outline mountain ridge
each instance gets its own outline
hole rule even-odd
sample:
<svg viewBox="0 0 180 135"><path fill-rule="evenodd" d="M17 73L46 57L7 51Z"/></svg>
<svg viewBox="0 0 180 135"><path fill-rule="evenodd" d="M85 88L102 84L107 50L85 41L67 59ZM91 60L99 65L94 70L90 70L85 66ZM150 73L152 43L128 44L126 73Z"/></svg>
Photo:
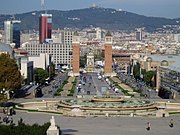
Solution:
<svg viewBox="0 0 180 135"><path fill-rule="evenodd" d="M45 11L47 12L51 14L53 14L53 29L68 27L73 28L80 28L80 29L91 26L104 28L107 29L116 30L114 29L131 30L140 27L144 27L150 30L152 29L152 30L163 26L164 25L179 25L180 19L180 18L171 19L162 17L148 17L144 15L140 15L135 13L133 13L126 11L120 11L115 9L109 8L104 8L90 7L92 8L88 8L71 10L64 11L60 10L51 10ZM38 30L39 22L38 24L39 19L39 15L46 12L44 11L31 11L33 12L29 12L20 14L15 14L14 17L21 20L21 26L22 30L30 30L34 29ZM0 15L0 29L3 29L3 22L6 20L11 19L12 15Z"/></svg>

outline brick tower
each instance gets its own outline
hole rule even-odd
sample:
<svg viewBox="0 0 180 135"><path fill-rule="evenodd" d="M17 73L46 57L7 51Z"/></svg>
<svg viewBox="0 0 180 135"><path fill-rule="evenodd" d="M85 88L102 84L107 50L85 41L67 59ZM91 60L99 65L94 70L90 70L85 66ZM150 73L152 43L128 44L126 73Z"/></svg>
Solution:
<svg viewBox="0 0 180 135"><path fill-rule="evenodd" d="M73 76L79 76L79 72L80 62L80 38L77 32L75 32L73 37L72 46L73 51L72 52L72 64Z"/></svg>
<svg viewBox="0 0 180 135"><path fill-rule="evenodd" d="M104 44L105 52L105 67L104 68L105 76L111 76L112 72L112 36L110 32L107 32L106 36L105 37L105 46Z"/></svg>

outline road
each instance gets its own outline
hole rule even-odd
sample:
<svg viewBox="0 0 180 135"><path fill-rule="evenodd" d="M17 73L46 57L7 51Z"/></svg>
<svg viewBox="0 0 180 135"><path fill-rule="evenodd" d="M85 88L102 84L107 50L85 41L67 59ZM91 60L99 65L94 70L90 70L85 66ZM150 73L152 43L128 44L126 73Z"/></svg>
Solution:
<svg viewBox="0 0 180 135"><path fill-rule="evenodd" d="M103 117L89 117L85 118L77 117L67 117L59 115L54 115L56 123L56 125L60 126L61 130L63 131L63 135L116 135L179 135L180 131L180 116L176 116L164 118L160 118L136 117L107 117L109 118ZM50 121L51 115L47 114L37 113L33 113L17 112L17 115L12 117L14 121L17 125L18 120L22 117L22 118L25 123L32 124L36 123L40 124L43 124ZM172 128L169 127L169 122L172 117L174 120L174 127ZM147 121L151 123L151 130L149 131L146 130L147 125ZM0 114L1 117L4 117L3 114Z"/></svg>
<svg viewBox="0 0 180 135"><path fill-rule="evenodd" d="M110 87L105 80L106 79L102 77L102 79L98 79L98 77L97 73L85 73L87 74L83 74L80 76L80 80L78 81L79 85L81 82L81 89L78 93L78 90L75 91L76 95L94 95L99 96L106 95L106 89L110 89L109 88ZM122 94L121 92L117 93L114 93L116 92L112 90L114 89L111 89L109 91L111 96L119 95L123 95ZM101 90L104 88L104 91ZM91 93L88 93L89 92Z"/></svg>
<svg viewBox="0 0 180 135"><path fill-rule="evenodd" d="M139 90L142 94L146 95L146 98L160 99L161 98L157 95L156 91L147 86L145 83L139 80L134 80L136 79L132 76L126 74L120 73L118 73L118 76L121 81L127 84L136 90Z"/></svg>
<svg viewBox="0 0 180 135"><path fill-rule="evenodd" d="M68 73L66 72L62 73L61 73L57 75L54 79L54 80L51 81L48 86L42 87L43 98L50 98L54 97L54 94L57 90L67 78L68 77Z"/></svg>

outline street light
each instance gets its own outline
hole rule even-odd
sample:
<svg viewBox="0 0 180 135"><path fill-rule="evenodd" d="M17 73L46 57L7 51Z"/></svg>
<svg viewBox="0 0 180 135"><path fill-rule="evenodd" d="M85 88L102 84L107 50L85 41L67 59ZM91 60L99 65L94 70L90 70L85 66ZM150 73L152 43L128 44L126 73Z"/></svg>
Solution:
<svg viewBox="0 0 180 135"><path fill-rule="evenodd" d="M4 100L5 88L2 88L4 89L0 91L0 93L2 96L2 100Z"/></svg>
<svg viewBox="0 0 180 135"><path fill-rule="evenodd" d="M61 87L61 79L59 79L59 83Z"/></svg>
<svg viewBox="0 0 180 135"><path fill-rule="evenodd" d="M150 94L151 90L152 89L148 89L148 92L149 96L147 97L151 98L151 92Z"/></svg>

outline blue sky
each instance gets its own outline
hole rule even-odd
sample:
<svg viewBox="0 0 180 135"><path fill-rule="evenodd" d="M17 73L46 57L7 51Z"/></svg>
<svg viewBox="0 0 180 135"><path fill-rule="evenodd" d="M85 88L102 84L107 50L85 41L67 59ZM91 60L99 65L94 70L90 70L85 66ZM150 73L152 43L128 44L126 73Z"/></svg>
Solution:
<svg viewBox="0 0 180 135"><path fill-rule="evenodd" d="M45 9L69 10L76 9L86 8L91 6L94 3L99 6L104 7L119 9L148 16L154 16L172 18L180 18L180 0L45 0ZM37 10L41 10L42 8L40 2L42 0L0 0L0 14L11 14L27 12Z"/></svg>

